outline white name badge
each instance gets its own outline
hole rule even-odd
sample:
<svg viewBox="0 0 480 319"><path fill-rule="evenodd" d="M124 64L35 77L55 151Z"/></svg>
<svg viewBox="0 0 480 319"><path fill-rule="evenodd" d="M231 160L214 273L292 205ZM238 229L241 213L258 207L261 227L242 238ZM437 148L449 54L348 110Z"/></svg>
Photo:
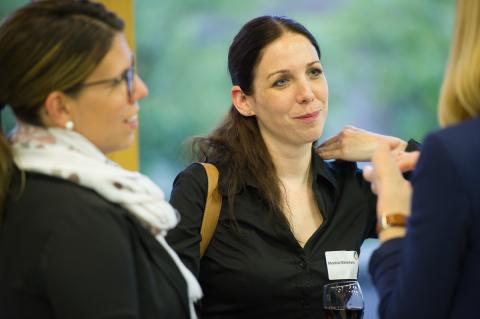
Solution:
<svg viewBox="0 0 480 319"><path fill-rule="evenodd" d="M325 253L329 279L330 280L357 279L359 262L358 253L355 251L327 251Z"/></svg>

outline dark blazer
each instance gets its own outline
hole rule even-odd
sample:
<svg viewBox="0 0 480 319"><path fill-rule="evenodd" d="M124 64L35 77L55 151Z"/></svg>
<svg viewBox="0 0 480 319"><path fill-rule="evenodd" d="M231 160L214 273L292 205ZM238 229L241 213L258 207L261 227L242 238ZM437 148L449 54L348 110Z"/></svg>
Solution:
<svg viewBox="0 0 480 319"><path fill-rule="evenodd" d="M24 185L17 173L6 209L6 216L0 227L0 319L32 318L64 318L69 319L116 318L120 319L149 318L189 318L186 283L168 254L150 233L126 210L107 201L93 191L64 180L39 174L27 173Z"/></svg>
<svg viewBox="0 0 480 319"><path fill-rule="evenodd" d="M381 318L423 318L480 318L479 302L480 298L480 171L480 118L476 118L458 125L433 133L426 138L417 167L413 175L412 182L414 191L411 217L408 223L406 238L388 241L375 251L370 262L370 270L381 299L379 311Z"/></svg>

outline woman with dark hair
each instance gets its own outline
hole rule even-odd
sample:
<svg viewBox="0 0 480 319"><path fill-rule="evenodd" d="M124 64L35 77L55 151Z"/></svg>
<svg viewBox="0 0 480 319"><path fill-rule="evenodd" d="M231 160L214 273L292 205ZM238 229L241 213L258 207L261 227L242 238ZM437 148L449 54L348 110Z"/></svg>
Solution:
<svg viewBox="0 0 480 319"><path fill-rule="evenodd" d="M65 0L45 0L31 3L11 14L0 26L0 68L2 75L0 86L0 108L11 107L19 124L8 140L0 135L0 307L0 318L80 318L196 318L192 303L202 295L198 283L164 239L166 232L177 224L178 218L174 210L164 199L162 191L143 175L125 170L107 159L105 153L123 149L131 144L137 125L138 101L148 95L147 87L135 73L134 59L123 33L123 22L101 5L87 1Z"/></svg>
<svg viewBox="0 0 480 319"><path fill-rule="evenodd" d="M223 122L210 135L193 140L196 160L214 163L220 172L219 191L223 198L220 216L214 235L202 260L199 254L200 232L207 191L207 178L202 165L193 164L180 173L175 180L170 202L182 215L180 225L170 233L168 238L187 266L199 276L205 295L200 307L203 318L323 318L322 297L322 286L332 280L357 278L358 255L363 239L375 235L376 220L374 196L354 163L344 161L324 162L311 147L321 137L328 110L328 89L320 58L320 49L315 39L306 28L297 22L284 17L264 16L252 20L242 27L230 47L228 62L233 86L231 92L233 105ZM353 159L370 156L373 144L386 140L392 149L403 151L408 144L399 139L356 131L363 140L346 158ZM332 154L339 151L341 136L329 141L322 151Z"/></svg>

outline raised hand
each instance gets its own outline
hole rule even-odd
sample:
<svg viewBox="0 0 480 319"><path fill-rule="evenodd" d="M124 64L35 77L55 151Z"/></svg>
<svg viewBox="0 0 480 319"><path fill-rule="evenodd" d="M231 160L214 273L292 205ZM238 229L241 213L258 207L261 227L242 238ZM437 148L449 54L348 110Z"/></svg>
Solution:
<svg viewBox="0 0 480 319"><path fill-rule="evenodd" d="M389 145L385 143L381 143L373 155L372 160L373 166L368 166L364 168L363 173L364 178L371 183L373 192L377 194L377 214L379 218L384 214L398 212L410 215L411 198L412 188L410 182L404 179L392 153Z"/></svg>
<svg viewBox="0 0 480 319"><path fill-rule="evenodd" d="M350 161L370 161L373 153L380 143L386 143L394 154L399 154L403 152L407 146L407 142L395 137L377 134L351 126L346 126L341 132L322 143L316 150L320 157L324 159L338 159Z"/></svg>
<svg viewBox="0 0 480 319"><path fill-rule="evenodd" d="M402 152L396 155L395 160L398 166L402 172L413 171L416 166L416 164L420 155L420 151L415 151L413 152Z"/></svg>

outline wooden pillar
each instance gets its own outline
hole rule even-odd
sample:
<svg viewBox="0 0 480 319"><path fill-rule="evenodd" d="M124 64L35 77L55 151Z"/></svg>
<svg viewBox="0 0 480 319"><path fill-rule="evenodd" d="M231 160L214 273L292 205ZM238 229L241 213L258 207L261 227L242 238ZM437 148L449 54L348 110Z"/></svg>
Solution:
<svg viewBox="0 0 480 319"><path fill-rule="evenodd" d="M95 0L98 2L102 3L109 9L115 13L124 20L125 24L124 32L130 47L133 52L135 52L134 20L134 0ZM118 163L126 169L134 171L139 170L139 155L138 130L136 131L134 143L126 150L115 152L108 155L110 159Z"/></svg>

